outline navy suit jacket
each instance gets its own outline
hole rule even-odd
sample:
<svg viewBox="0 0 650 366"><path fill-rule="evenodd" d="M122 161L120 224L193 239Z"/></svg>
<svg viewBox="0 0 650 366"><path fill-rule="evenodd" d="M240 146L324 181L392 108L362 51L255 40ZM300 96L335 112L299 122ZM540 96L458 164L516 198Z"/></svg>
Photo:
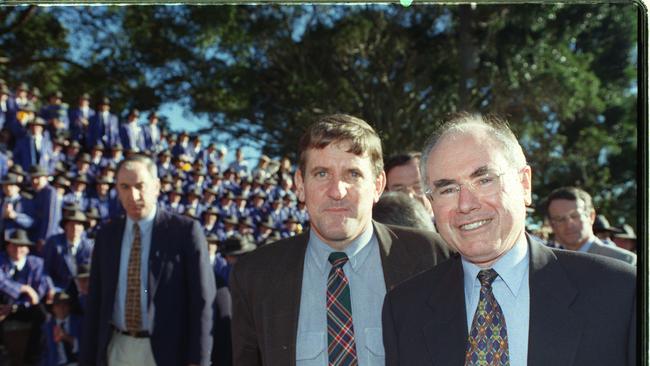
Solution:
<svg viewBox="0 0 650 366"><path fill-rule="evenodd" d="M54 284L54 286L62 290L66 290L70 285L73 279L77 274L77 269L80 264L89 264L91 257L93 246L93 242L89 239L83 236L80 242L74 257L68 248L68 243L64 233L49 237L45 243L43 257L45 266L45 270L52 280Z"/></svg>
<svg viewBox="0 0 650 366"><path fill-rule="evenodd" d="M198 221L170 213L158 207L153 227L149 260L148 289L148 311L151 328L151 346L156 363L160 366L175 366L191 364L209 365L212 345L213 303L217 294L213 270L210 264L205 237ZM112 331L113 308L117 286L122 238L126 220L123 216L104 226L97 235L92 260L89 293L86 307L80 365L107 365L107 349Z"/></svg>
<svg viewBox="0 0 650 366"><path fill-rule="evenodd" d="M53 149L51 141L48 134L44 134L42 138L39 153L39 159L37 159L36 152L36 148L34 145L34 139L32 135L28 134L16 141L13 153L14 155L13 159L15 163L21 166L27 172L31 166L37 164L47 169L49 165L49 160Z"/></svg>
<svg viewBox="0 0 650 366"><path fill-rule="evenodd" d="M72 139L81 143L85 143L85 139L88 127L84 127L81 122L81 118L83 118L83 114L81 108L76 108L69 110L70 136ZM89 108L87 118L89 122L91 118L95 115L95 111L91 108Z"/></svg>
<svg viewBox="0 0 650 366"><path fill-rule="evenodd" d="M528 361L529 366L607 365L632 366L636 364L636 268L621 261L601 256L549 248L529 237L530 261L529 269L530 307ZM462 263L459 255L399 285L386 295L383 311L383 332L387 366L406 365L463 365L468 334L466 314L466 310Z"/></svg>
<svg viewBox="0 0 650 366"><path fill-rule="evenodd" d="M99 142L100 142L107 147L113 146L120 142L119 137L119 127L117 118L114 114L109 114L108 119L105 120L100 112L98 112L89 119L89 124L87 134L86 146L90 147L94 146Z"/></svg>
<svg viewBox="0 0 650 366"><path fill-rule="evenodd" d="M124 123L120 126L119 133L121 143L125 150L134 150L141 151L145 149L145 142L143 133L142 128L138 126L138 133L134 136L128 126L128 123Z"/></svg>

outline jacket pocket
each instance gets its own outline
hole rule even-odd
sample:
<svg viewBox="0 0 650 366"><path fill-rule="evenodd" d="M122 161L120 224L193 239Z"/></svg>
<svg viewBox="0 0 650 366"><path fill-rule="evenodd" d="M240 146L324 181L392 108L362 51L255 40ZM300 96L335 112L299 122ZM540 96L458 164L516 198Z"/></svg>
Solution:
<svg viewBox="0 0 650 366"><path fill-rule="evenodd" d="M325 332L304 332L298 334L296 349L296 355L297 365L301 366L322 365L326 364L325 359L327 355L325 351L326 346L326 342L325 338L326 334Z"/></svg>
<svg viewBox="0 0 650 366"><path fill-rule="evenodd" d="M377 365L384 365L385 359L385 351L383 346L382 329L378 327L376 328L365 328L366 346L367 351L368 349L368 360L367 364L372 366Z"/></svg>

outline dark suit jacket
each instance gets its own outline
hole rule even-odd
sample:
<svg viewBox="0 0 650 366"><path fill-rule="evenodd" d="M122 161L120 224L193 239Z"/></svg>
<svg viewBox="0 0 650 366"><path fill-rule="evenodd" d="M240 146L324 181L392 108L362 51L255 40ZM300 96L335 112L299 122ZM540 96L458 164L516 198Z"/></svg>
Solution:
<svg viewBox="0 0 650 366"><path fill-rule="evenodd" d="M529 237L530 259L529 275L530 293L530 311L528 353L528 366L598 365L636 365L636 275L635 268L621 261L604 257L549 248ZM423 273L397 287L386 296L383 312L384 342L387 366L442 365L463 365L467 338L467 323L461 258L457 256L431 270Z"/></svg>
<svg viewBox="0 0 650 366"><path fill-rule="evenodd" d="M206 241L198 221L168 213L159 207L154 222L149 260L148 299L148 311L151 328L151 345L157 365L179 366L190 363L208 365L212 344L212 307L215 297L216 289L213 271L209 261ZM120 218L112 221L101 229L97 236L92 259L89 294L87 300L81 357L81 365L107 365L107 347L111 337L112 329L111 325L118 278L122 237L126 218Z"/></svg>
<svg viewBox="0 0 650 366"><path fill-rule="evenodd" d="M264 246L240 259L230 276L230 285L233 301L232 336L234 365L262 365L293 366L296 362L296 342L304 261L309 235L303 234ZM381 259L386 287L388 291L399 283L447 258L449 253L438 234L373 222L375 233L379 242Z"/></svg>

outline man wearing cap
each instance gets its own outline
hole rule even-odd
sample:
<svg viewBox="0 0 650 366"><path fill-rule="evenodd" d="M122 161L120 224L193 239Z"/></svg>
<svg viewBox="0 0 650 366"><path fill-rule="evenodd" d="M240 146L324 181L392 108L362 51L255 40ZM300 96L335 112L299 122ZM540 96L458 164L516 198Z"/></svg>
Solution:
<svg viewBox="0 0 650 366"><path fill-rule="evenodd" d="M299 199L305 201L312 219L309 232L263 246L239 259L230 276L230 287L233 298L233 359L235 365L384 365L384 350L382 344L381 308L385 292L410 277L433 266L449 256L437 234L385 225L373 221L371 215L373 205L379 198L385 186L381 142L378 135L367 122L349 115L323 116L307 129L299 144L300 163L295 179Z"/></svg>
<svg viewBox="0 0 650 366"><path fill-rule="evenodd" d="M71 139L80 143L85 143L86 136L88 132L89 122L91 118L95 115L95 110L90 107L90 95L87 93L82 93L79 98L77 107L69 109L70 135Z"/></svg>
<svg viewBox="0 0 650 366"><path fill-rule="evenodd" d="M20 183L16 174L8 173L0 182L3 194L0 209L0 234L2 239L6 238L6 233L13 229L19 228L27 230L32 228L34 221L34 216L33 205L30 199L22 196L20 190Z"/></svg>
<svg viewBox="0 0 650 366"><path fill-rule="evenodd" d="M31 185L32 185L34 196L32 201L34 209L35 221L33 231L35 240L37 244L37 248L41 249L46 239L51 236L60 232L59 224L61 219L63 202L63 197L58 196L55 188L49 184L48 178L49 174L42 166L35 165L30 168Z"/></svg>
<svg viewBox="0 0 650 366"><path fill-rule="evenodd" d="M110 147L119 143L119 129L118 120L116 116L110 112L110 101L108 98L104 98L99 102L97 113L89 118L88 132L86 138L86 146L93 146L100 142L105 146Z"/></svg>
<svg viewBox="0 0 650 366"><path fill-rule="evenodd" d="M636 254L624 249L605 245L593 232L593 224L596 216L591 197L586 191L576 187L562 187L552 191L546 199L545 204L545 211L554 233L555 241L565 249L575 251L601 255L621 260L636 266Z"/></svg>
<svg viewBox="0 0 650 366"><path fill-rule="evenodd" d="M72 214L65 215L61 222L61 226L64 232L60 234L54 235L48 238L44 247L43 256L45 264L45 270L52 280L55 287L59 290L66 290L70 285L73 279L77 274L77 269L80 264L89 264L91 257L93 246L93 242L87 238L84 231L88 224L86 216L82 211L73 211Z"/></svg>
<svg viewBox="0 0 650 366"><path fill-rule="evenodd" d="M138 124L139 110L135 109L132 109L124 122L120 127L120 136L121 142L125 150L131 150L135 152L139 152L145 150L145 145L144 136L141 128Z"/></svg>
<svg viewBox="0 0 650 366"><path fill-rule="evenodd" d="M41 117L37 117L28 123L29 133L18 139L17 140L13 151L14 155L14 162L22 167L26 172L32 165L40 165L47 169L52 149L52 145L48 134L44 132L45 122Z"/></svg>
<svg viewBox="0 0 650 366"><path fill-rule="evenodd" d="M153 111L148 114L148 121L146 125L142 127L142 131L144 142L144 146L145 150L148 150L156 153L162 150L161 136L161 132L158 123L159 118L158 117L157 112Z"/></svg>
<svg viewBox="0 0 650 366"><path fill-rule="evenodd" d="M115 219L101 229L97 236L93 251L90 283L80 364L85 365L109 365L120 364L169 366L190 365L209 366L212 344L212 308L216 290L213 271L209 261L206 239L198 221L170 213L157 205L160 185L155 164L150 158L143 155L135 155L122 161L118 167L116 184L120 201L127 216Z"/></svg>
<svg viewBox="0 0 650 366"><path fill-rule="evenodd" d="M28 238L26 230L18 229L12 231L7 239L6 250L0 253L0 303L12 305L12 312L2 323L3 339L12 339L12 345L8 347L9 357L17 364L33 364L40 359L43 347L41 340L41 328L45 319L44 310L42 304L51 289L49 279L44 271L43 259L29 254L30 248L35 244ZM25 351L28 344L29 351Z"/></svg>

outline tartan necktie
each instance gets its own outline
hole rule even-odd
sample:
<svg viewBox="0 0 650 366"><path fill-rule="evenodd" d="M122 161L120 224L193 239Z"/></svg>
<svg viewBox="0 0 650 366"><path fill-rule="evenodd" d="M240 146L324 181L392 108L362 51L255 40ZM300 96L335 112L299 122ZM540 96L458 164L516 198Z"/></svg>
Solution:
<svg viewBox="0 0 650 366"><path fill-rule="evenodd" d="M328 340L328 350L329 366L347 366L358 365L351 310L351 300L349 282L342 268L348 260L347 254L340 252L332 252L328 259L332 266L328 276L327 289L327 318Z"/></svg>
<svg viewBox="0 0 650 366"><path fill-rule="evenodd" d="M481 285L479 302L474 316L470 333L468 337L465 366L491 365L509 365L508 339L505 318L500 306L493 294L491 285L498 275L494 269L480 271L477 276Z"/></svg>
<svg viewBox="0 0 650 366"><path fill-rule="evenodd" d="M133 229L133 240L129 259L127 275L127 288L125 306L125 319L127 331L137 331L141 330L142 319L141 318L141 282L140 278L141 246L141 235L139 225L134 222Z"/></svg>

